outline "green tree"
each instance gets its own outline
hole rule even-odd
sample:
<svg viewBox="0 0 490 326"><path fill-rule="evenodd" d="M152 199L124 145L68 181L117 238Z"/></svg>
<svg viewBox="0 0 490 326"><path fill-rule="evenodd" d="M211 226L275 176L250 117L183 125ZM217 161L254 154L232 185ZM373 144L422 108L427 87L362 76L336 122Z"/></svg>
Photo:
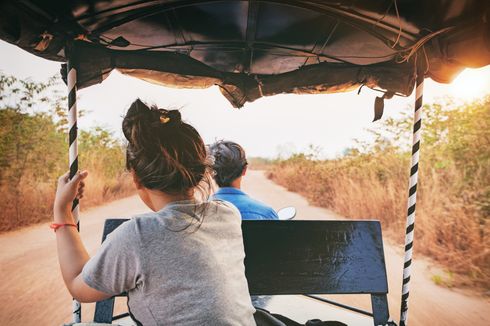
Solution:
<svg viewBox="0 0 490 326"><path fill-rule="evenodd" d="M65 90L58 77L53 77L44 82L34 82L30 80L21 80L14 77L0 74L0 192L0 231L9 229L48 219L51 214L51 205L56 178L68 169L67 114ZM79 139L80 147L80 166L93 172L99 186L91 192L94 204L105 198L112 198L119 193L123 194L127 193L128 183L124 183L123 173L124 152L121 145L110 132L100 127L85 131L80 131Z"/></svg>

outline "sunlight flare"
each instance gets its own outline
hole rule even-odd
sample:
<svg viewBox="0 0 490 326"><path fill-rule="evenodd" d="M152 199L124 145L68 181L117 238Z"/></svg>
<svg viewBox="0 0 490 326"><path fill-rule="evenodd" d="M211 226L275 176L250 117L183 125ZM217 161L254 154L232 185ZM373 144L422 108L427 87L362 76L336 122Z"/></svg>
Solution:
<svg viewBox="0 0 490 326"><path fill-rule="evenodd" d="M475 99L489 93L490 91L490 72L488 68L483 68L479 69L466 69L458 75L458 77L450 84L451 94L456 98L468 101Z"/></svg>

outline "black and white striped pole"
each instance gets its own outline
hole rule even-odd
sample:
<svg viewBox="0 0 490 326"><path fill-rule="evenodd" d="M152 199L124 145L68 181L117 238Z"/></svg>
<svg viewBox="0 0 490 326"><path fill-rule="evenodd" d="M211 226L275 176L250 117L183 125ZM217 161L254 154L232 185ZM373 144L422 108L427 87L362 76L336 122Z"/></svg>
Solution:
<svg viewBox="0 0 490 326"><path fill-rule="evenodd" d="M74 60L73 56L70 56L67 63L67 75L68 97L68 114L69 136L69 178L72 179L78 171L78 142L77 137L78 133L77 126L77 102L76 104L77 97L76 93L77 89L77 69L76 60ZM73 323L81 323L81 304L77 300L73 299L73 305L72 309L73 313ZM72 206L72 214L77 225L77 229L79 230L79 201L76 197Z"/></svg>
<svg viewBox="0 0 490 326"><path fill-rule="evenodd" d="M400 322L400 326L407 326L408 308L409 286L411 273L412 255L414 235L414 229L416 205L417 185L418 181L419 159L421 132L421 119L423 99L424 73L425 73L420 64L417 66L416 87L414 112L413 131L413 137L409 188L406 228L405 243L405 250L403 276L402 291Z"/></svg>

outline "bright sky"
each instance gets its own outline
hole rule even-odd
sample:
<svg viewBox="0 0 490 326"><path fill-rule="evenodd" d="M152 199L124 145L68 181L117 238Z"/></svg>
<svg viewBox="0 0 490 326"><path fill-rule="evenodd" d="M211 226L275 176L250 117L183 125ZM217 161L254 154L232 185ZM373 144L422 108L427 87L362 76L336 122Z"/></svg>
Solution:
<svg viewBox="0 0 490 326"><path fill-rule="evenodd" d="M309 145L321 147L323 157L335 157L354 144L353 139L370 140L366 128L376 129L376 123L372 123L374 98L380 94L365 87L359 96L356 92L315 95L280 95L262 98L246 105L240 110L234 109L222 95L217 87L201 90L175 89L158 86L113 72L104 82L80 91L78 106L89 113L79 121L80 128L89 128L96 125L108 127L119 136L122 117L132 101L138 97L150 104L156 104L160 107L182 108L183 119L196 127L208 144L217 139L232 140L242 145L250 156L275 157L279 154L285 155L307 149ZM0 40L0 71L21 78L30 78L34 80L41 81L59 72L60 63L42 59ZM470 100L490 91L490 66L480 69L466 69L451 85L445 85L426 80L424 98L426 102L432 102L438 98L451 95L460 100ZM384 118L398 114L402 110L407 110L413 104L413 97L405 98L396 97L385 102Z"/></svg>

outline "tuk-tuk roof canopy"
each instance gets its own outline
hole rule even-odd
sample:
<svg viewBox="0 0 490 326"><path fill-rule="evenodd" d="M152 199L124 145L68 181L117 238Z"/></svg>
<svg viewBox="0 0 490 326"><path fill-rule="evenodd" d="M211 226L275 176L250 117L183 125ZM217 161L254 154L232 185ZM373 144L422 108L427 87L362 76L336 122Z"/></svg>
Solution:
<svg viewBox="0 0 490 326"><path fill-rule="evenodd" d="M382 89L389 94L410 95L415 83L415 64L423 65L427 76L439 82L448 83L465 67L479 67L490 64L490 1L472 0L339 0L307 1L301 0L263 1L201 1L185 0L133 1L125 0L37 1L4 1L0 3L0 38L43 58L60 61L74 60L78 68L78 87L83 88L100 82L114 69L145 80L167 86L201 88L217 85L235 108L263 96L285 93L320 93L346 91L362 85Z"/></svg>

